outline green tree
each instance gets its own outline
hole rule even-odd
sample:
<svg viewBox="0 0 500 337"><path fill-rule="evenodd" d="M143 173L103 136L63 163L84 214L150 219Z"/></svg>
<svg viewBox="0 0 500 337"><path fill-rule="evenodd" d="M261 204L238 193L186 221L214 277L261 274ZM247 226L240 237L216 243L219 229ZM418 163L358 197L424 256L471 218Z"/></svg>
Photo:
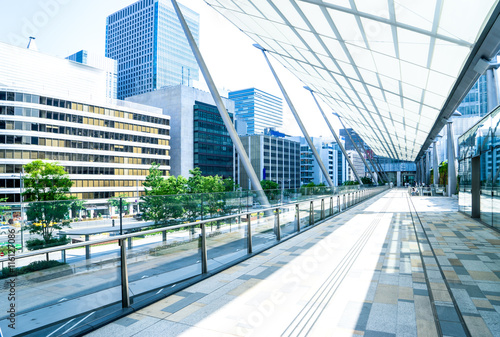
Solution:
<svg viewBox="0 0 500 337"><path fill-rule="evenodd" d="M9 206L4 205L0 205L0 217L4 219L7 211L11 209ZM8 199L9 198L0 198L0 203L5 203Z"/></svg>
<svg viewBox="0 0 500 337"><path fill-rule="evenodd" d="M24 178L24 186L25 190L23 194L24 201L29 202L26 213L28 221L32 221L25 227L30 233L41 235L46 243L50 243L54 231L60 230L64 227L70 227L69 222L63 222L62 220L68 217L73 198L68 196L72 183L63 167L56 163L44 162L40 160L36 160L24 166L24 170L26 174Z"/></svg>
<svg viewBox="0 0 500 337"><path fill-rule="evenodd" d="M224 180L223 178L224 190L227 192L231 192L235 191L240 187L238 183L237 185L234 180L231 178L225 178Z"/></svg>
<svg viewBox="0 0 500 337"><path fill-rule="evenodd" d="M71 203L70 210L71 208L72 217L75 218L79 216L80 211L86 210L85 203L83 200L73 200Z"/></svg>
<svg viewBox="0 0 500 337"><path fill-rule="evenodd" d="M261 186L265 193L269 201L271 202L279 200L280 196L279 184L273 181L267 180L263 180L260 182Z"/></svg>
<svg viewBox="0 0 500 337"><path fill-rule="evenodd" d="M163 177L158 164L153 164L149 171L149 174L143 184L146 196L142 197L143 202L141 206L143 210L143 218L147 220L153 220L156 224L163 225L167 224L173 219L182 217L184 210L179 194L185 193L187 181L183 176L175 177L171 176L165 179Z"/></svg>
<svg viewBox="0 0 500 337"><path fill-rule="evenodd" d="M371 178L369 177L364 176L366 177L361 177L361 180L363 184L369 185L373 183Z"/></svg>
<svg viewBox="0 0 500 337"><path fill-rule="evenodd" d="M439 176L439 184L442 185L447 185L448 183L448 161L446 160L439 164L438 170Z"/></svg>

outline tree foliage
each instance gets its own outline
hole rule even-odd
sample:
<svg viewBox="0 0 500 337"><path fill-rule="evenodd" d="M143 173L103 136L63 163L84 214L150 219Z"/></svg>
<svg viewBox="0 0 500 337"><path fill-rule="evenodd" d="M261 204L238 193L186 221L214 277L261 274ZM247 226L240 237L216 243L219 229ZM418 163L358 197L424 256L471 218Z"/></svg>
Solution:
<svg viewBox="0 0 500 337"><path fill-rule="evenodd" d="M361 177L361 180L363 184L368 185L372 184L373 183L372 178L368 177L364 176L366 177Z"/></svg>
<svg viewBox="0 0 500 337"><path fill-rule="evenodd" d="M69 211L74 201L68 194L72 185L72 182L62 166L60 166L56 163L44 162L40 160L36 160L24 166L24 170L26 174L24 178L24 184L25 190L23 194L24 201L30 202L26 212L27 220L32 222L27 224L26 228L31 233L37 234L41 235L46 242L50 241L55 230L60 230L64 227L70 227L69 222L61 221L69 217Z"/></svg>

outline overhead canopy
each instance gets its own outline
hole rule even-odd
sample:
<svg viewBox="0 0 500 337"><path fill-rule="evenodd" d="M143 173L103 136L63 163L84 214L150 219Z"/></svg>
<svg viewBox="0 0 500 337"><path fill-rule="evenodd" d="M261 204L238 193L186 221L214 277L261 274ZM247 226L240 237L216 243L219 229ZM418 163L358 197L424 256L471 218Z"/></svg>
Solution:
<svg viewBox="0 0 500 337"><path fill-rule="evenodd" d="M404 160L415 160L437 120L468 61L480 36L498 5L498 0L470 1L466 0L277 0L204 0L270 53L282 64L313 90L361 136L377 155Z"/></svg>

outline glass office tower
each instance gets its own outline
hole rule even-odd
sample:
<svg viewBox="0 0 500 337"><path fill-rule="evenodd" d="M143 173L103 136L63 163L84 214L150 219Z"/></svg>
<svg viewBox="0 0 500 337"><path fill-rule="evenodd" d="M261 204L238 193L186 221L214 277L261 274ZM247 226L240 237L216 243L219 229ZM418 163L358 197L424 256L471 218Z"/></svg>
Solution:
<svg viewBox="0 0 500 337"><path fill-rule="evenodd" d="M250 88L248 89L233 91L228 93L228 98L235 102L235 113L236 119L245 121L247 125L247 134L260 134L264 133L264 129L270 127L280 128L283 124L283 112L282 99L270 94L255 88Z"/></svg>
<svg viewBox="0 0 500 337"><path fill-rule="evenodd" d="M118 99L122 99L168 86L182 84L190 86L193 80L199 80L199 68L170 1L166 0L141 0L112 14L107 17L106 32L106 57L118 60ZM196 41L199 42L199 14L184 6L180 5L182 11Z"/></svg>

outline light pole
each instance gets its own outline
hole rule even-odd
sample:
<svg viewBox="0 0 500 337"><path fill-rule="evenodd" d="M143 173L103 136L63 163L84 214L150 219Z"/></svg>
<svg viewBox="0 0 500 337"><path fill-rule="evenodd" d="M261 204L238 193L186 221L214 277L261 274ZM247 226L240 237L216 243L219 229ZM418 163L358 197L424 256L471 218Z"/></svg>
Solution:
<svg viewBox="0 0 500 337"><path fill-rule="evenodd" d="M25 251L24 250L24 232L23 228L24 220L24 207L23 203L24 173L24 166L19 174L20 182L20 215L21 223L20 227L21 239L21 252ZM17 177L17 175L11 175L11 177Z"/></svg>

